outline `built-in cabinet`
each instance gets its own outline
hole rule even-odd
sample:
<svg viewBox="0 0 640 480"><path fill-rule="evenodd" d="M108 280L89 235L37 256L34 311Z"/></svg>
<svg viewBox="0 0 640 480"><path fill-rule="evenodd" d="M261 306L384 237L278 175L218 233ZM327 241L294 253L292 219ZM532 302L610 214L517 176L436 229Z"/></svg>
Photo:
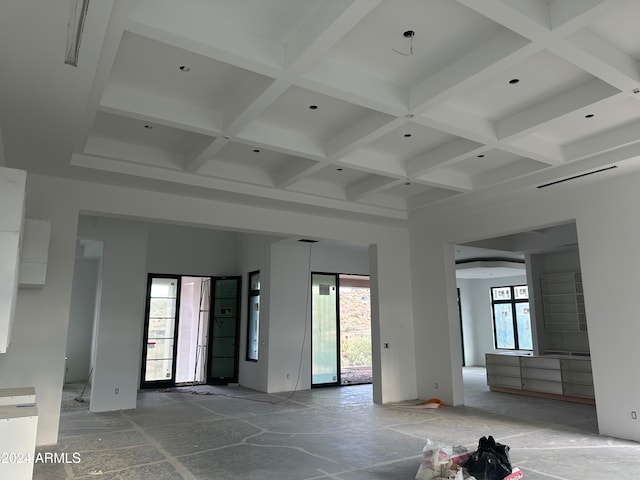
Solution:
<svg viewBox="0 0 640 480"><path fill-rule="evenodd" d="M22 232L24 222L26 191L26 171L6 168L0 168L0 353L6 352L11 340L11 333L13 325L19 278L19 267Z"/></svg>
<svg viewBox="0 0 640 480"><path fill-rule="evenodd" d="M581 272L568 272L564 273L546 274L541 277L545 332L587 332L587 326Z"/></svg>
<svg viewBox="0 0 640 480"><path fill-rule="evenodd" d="M506 354L486 354L487 383L492 391L496 391L535 396L541 396L583 403L594 403L594 392L590 358L579 356L541 356Z"/></svg>

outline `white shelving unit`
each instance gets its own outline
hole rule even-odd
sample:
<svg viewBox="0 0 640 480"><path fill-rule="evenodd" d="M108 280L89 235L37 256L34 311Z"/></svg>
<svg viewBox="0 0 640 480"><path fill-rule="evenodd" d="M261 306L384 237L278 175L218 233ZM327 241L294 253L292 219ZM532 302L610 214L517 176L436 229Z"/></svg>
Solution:
<svg viewBox="0 0 640 480"><path fill-rule="evenodd" d="M568 272L566 273L548 274L541 276L545 328L546 332L586 332L587 328L581 272Z"/></svg>
<svg viewBox="0 0 640 480"><path fill-rule="evenodd" d="M496 391L533 396L538 396L570 401L593 404L595 399L592 376L590 357L553 355L545 356L539 356L504 354L486 354L487 383L492 391Z"/></svg>

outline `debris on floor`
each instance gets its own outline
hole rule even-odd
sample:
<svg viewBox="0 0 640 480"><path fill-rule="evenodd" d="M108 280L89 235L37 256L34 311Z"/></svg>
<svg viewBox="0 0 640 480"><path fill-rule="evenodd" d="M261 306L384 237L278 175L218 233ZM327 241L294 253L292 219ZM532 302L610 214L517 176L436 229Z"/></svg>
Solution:
<svg viewBox="0 0 640 480"><path fill-rule="evenodd" d="M434 443L429 439L423 450L422 461L414 480L520 480L524 478L523 472L518 467L512 467L509 454L510 447L495 441L493 436L479 438L478 447L475 451L469 451L465 446L451 446Z"/></svg>
<svg viewBox="0 0 640 480"><path fill-rule="evenodd" d="M430 398L430 399L422 401L419 400L411 403L402 403L394 404L394 406L399 407L405 408L428 409L436 409L444 405L440 399L436 398Z"/></svg>

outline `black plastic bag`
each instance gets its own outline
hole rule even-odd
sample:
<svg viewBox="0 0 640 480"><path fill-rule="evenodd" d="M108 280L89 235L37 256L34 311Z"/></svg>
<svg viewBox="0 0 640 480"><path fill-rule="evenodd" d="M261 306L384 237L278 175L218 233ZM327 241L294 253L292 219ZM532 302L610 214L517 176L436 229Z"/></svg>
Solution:
<svg viewBox="0 0 640 480"><path fill-rule="evenodd" d="M492 436L487 437L482 437L479 441L477 450L471 456L465 465L470 475L474 476L478 480L502 480L507 476L512 473L512 468L509 456L509 447L500 443L496 443Z"/></svg>

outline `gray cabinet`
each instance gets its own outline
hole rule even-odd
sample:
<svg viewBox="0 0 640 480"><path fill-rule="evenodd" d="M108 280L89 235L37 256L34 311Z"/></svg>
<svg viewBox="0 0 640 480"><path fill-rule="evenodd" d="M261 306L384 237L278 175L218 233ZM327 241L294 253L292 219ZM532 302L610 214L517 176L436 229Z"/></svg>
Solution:
<svg viewBox="0 0 640 480"><path fill-rule="evenodd" d="M492 391L496 391L534 396L539 396L585 403L594 403L594 391L590 358L552 355L546 356L535 356L504 354L486 354L487 383Z"/></svg>

